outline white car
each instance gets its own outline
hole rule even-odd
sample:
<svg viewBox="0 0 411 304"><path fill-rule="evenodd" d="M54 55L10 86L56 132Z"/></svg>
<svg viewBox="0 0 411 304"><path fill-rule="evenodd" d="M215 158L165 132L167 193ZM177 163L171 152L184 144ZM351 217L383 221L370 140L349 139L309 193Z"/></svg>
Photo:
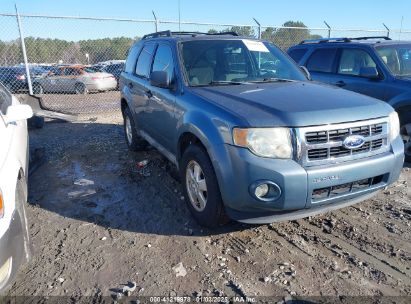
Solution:
<svg viewBox="0 0 411 304"><path fill-rule="evenodd" d="M0 293L6 289L12 281L20 265L29 259L29 238L24 206L27 200L28 153L28 132L26 119L30 118L33 114L31 107L27 105L23 105L0 84L0 141L1 145L0 152Z"/></svg>

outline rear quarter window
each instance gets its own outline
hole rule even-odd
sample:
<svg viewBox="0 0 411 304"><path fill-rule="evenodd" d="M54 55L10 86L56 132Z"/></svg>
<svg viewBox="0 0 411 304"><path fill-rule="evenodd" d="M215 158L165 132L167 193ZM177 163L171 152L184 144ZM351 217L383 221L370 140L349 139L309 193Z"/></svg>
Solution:
<svg viewBox="0 0 411 304"><path fill-rule="evenodd" d="M133 73L135 69L137 58L138 55L141 49L142 45L141 43L137 43L139 44L135 44L129 51L129 53L126 60L124 71L128 73Z"/></svg>
<svg viewBox="0 0 411 304"><path fill-rule="evenodd" d="M155 46L154 44L146 44L142 50L137 60L136 71L136 75L141 76L147 78L149 78L149 73L150 71L152 58Z"/></svg>
<svg viewBox="0 0 411 304"><path fill-rule="evenodd" d="M319 49L315 50L308 60L306 66L309 71L316 72L320 72L331 73L333 69L333 65L337 51L337 49L335 48L322 48L324 49Z"/></svg>
<svg viewBox="0 0 411 304"><path fill-rule="evenodd" d="M308 49L293 49L288 52L288 53L291 58L296 62L298 63L305 54L306 54L307 50Z"/></svg>

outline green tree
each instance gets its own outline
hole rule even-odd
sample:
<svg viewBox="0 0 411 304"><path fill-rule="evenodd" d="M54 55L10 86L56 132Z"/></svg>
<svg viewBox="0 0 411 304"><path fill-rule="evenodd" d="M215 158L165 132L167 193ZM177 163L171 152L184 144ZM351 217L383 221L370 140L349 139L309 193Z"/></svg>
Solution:
<svg viewBox="0 0 411 304"><path fill-rule="evenodd" d="M283 27L276 30L272 37L271 41L273 42L281 48L285 50L294 45L299 43L304 40L308 39L312 39L320 37L322 37L318 35L312 36L304 23L300 21L288 21L283 24Z"/></svg>
<svg viewBox="0 0 411 304"><path fill-rule="evenodd" d="M250 37L255 37L255 33L254 29L250 26L234 26L230 28L232 29L226 30L229 31L234 32L241 36Z"/></svg>

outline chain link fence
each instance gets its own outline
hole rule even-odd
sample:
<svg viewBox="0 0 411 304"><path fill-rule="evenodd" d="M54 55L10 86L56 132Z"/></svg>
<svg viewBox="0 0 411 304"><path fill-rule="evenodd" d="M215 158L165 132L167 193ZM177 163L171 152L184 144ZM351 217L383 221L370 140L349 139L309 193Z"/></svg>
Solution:
<svg viewBox="0 0 411 304"><path fill-rule="evenodd" d="M243 36L258 37L272 41L284 50L306 39L333 37L382 36L390 35L393 39L411 40L411 31L368 30L267 26L260 26L256 24L224 24L168 21L152 19L146 20L82 17L25 15L20 15L33 93L42 97L43 106L51 110L73 114L89 114L119 110L120 94L118 90L118 78L124 65L128 50L133 43L145 34L162 30L214 33L225 31L233 31ZM29 89L18 25L16 14L0 14L0 80L13 94L26 93Z"/></svg>

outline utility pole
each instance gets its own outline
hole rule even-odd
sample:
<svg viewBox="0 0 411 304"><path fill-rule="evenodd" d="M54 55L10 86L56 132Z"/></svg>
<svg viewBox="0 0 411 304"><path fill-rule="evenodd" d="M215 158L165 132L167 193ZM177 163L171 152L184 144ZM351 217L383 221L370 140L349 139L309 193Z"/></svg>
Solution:
<svg viewBox="0 0 411 304"><path fill-rule="evenodd" d="M328 38L332 37L331 36L331 28L327 22L325 21L323 21L326 26L327 26L328 30Z"/></svg>
<svg viewBox="0 0 411 304"><path fill-rule="evenodd" d="M181 11L180 0L178 0L178 9L179 23L179 30L181 33Z"/></svg>

